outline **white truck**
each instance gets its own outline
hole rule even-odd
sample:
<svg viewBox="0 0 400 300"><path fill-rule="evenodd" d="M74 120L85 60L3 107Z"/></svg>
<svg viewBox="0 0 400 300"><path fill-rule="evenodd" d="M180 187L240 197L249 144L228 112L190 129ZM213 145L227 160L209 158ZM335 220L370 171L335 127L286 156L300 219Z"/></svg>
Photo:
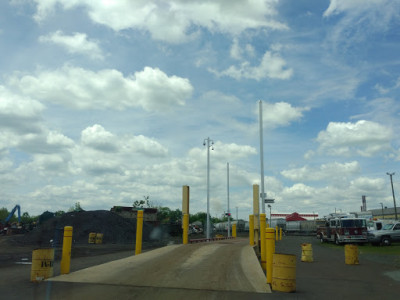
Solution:
<svg viewBox="0 0 400 300"><path fill-rule="evenodd" d="M368 232L368 241L373 245L385 245L389 246L393 242L400 242L400 222L393 222L384 225L381 230L372 230Z"/></svg>

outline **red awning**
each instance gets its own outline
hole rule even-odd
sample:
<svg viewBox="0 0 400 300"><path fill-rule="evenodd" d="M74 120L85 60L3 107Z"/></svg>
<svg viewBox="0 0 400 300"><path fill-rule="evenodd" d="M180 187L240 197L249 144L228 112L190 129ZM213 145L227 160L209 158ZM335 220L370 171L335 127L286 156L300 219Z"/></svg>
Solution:
<svg viewBox="0 0 400 300"><path fill-rule="evenodd" d="M296 212L295 212L291 214L286 217L286 221L305 221L306 219L302 217Z"/></svg>

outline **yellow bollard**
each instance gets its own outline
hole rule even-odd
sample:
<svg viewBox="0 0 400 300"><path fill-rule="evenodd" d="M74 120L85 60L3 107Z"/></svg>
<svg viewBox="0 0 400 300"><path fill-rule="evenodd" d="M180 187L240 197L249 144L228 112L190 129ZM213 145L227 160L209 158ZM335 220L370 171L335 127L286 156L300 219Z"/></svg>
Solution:
<svg viewBox="0 0 400 300"><path fill-rule="evenodd" d="M142 247L142 241L143 223L143 210L139 210L138 212L137 210L137 223L136 240L135 255L137 255L141 253Z"/></svg>
<svg viewBox="0 0 400 300"><path fill-rule="evenodd" d="M50 248L46 249L37 249L33 250L32 255L31 278L31 282L38 282L53 276L54 249L55 248Z"/></svg>
<svg viewBox="0 0 400 300"><path fill-rule="evenodd" d="M358 255L358 249L357 245L347 244L345 246L345 264L352 265L357 265L359 264Z"/></svg>
<svg viewBox="0 0 400 300"><path fill-rule="evenodd" d="M276 237L276 241L280 240L279 239L279 232L278 227L277 225L275 229Z"/></svg>
<svg viewBox="0 0 400 300"><path fill-rule="evenodd" d="M268 222L266 222L266 228L269 228L270 227Z"/></svg>
<svg viewBox="0 0 400 300"><path fill-rule="evenodd" d="M183 244L188 244L188 237L189 221L189 216L188 214L184 214L183 217Z"/></svg>
<svg viewBox="0 0 400 300"><path fill-rule="evenodd" d="M278 239L282 240L282 228L280 228L280 238Z"/></svg>
<svg viewBox="0 0 400 300"><path fill-rule="evenodd" d="M69 274L70 270L70 266L71 254L72 243L73 227L71 226L65 226L64 229L63 245L62 252L62 256L60 266L60 273L63 274Z"/></svg>
<svg viewBox="0 0 400 300"><path fill-rule="evenodd" d="M272 281L272 277L273 255L275 252L275 229L273 228L267 228L265 231L266 252L266 275L267 283L271 283Z"/></svg>
<svg viewBox="0 0 400 300"><path fill-rule="evenodd" d="M236 226L236 224L233 224L232 227L232 237L235 238L237 237Z"/></svg>
<svg viewBox="0 0 400 300"><path fill-rule="evenodd" d="M271 286L273 291L290 292L295 292L296 288L296 255L280 254L273 254L273 277Z"/></svg>
<svg viewBox="0 0 400 300"><path fill-rule="evenodd" d="M306 243L304 243L300 246L302 246L302 252L301 261L304 262L313 262L313 257L312 244Z"/></svg>
<svg viewBox="0 0 400 300"><path fill-rule="evenodd" d="M250 246L253 246L254 244L254 217L253 215L249 215L249 242Z"/></svg>
<svg viewBox="0 0 400 300"><path fill-rule="evenodd" d="M266 258L265 242L265 238L266 220L266 214L260 214L260 237L261 251L261 265L263 270L266 270L266 261L265 256Z"/></svg>

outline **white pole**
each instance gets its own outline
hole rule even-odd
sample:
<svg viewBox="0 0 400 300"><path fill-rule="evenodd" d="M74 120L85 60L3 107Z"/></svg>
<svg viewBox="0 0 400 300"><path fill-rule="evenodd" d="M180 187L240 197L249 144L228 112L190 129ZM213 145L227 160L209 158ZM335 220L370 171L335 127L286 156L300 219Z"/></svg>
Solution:
<svg viewBox="0 0 400 300"><path fill-rule="evenodd" d="M210 143L211 141L212 150L214 150L213 146L214 142L208 137L208 138L204 140L203 145L206 146L207 146L207 228L206 235L207 239L210 239L210 215L209 202L210 194L209 196L210 190L209 192L210 188Z"/></svg>
<svg viewBox="0 0 400 300"><path fill-rule="evenodd" d="M264 154L263 149L263 121L262 106L262 102L260 99L259 104L259 117L260 137L260 159L261 179L261 199L262 213L265 214L265 200L264 200L266 197L264 187L264 162L263 158Z"/></svg>
<svg viewBox="0 0 400 300"><path fill-rule="evenodd" d="M207 141L207 235L207 239L210 239L210 219L209 202L209 192L210 170L210 158L209 147L210 139L208 136Z"/></svg>
<svg viewBox="0 0 400 300"><path fill-rule="evenodd" d="M230 226L230 212L229 195L229 163L227 163L227 204L228 220L228 237L232 236L231 235Z"/></svg>

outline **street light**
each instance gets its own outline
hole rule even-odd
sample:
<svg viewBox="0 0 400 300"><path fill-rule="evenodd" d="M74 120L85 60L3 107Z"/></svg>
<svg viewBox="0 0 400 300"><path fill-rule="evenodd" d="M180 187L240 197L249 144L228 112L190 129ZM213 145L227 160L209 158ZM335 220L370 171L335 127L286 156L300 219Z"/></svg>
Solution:
<svg viewBox="0 0 400 300"><path fill-rule="evenodd" d="M271 228L271 204L270 206L268 203L268 207L270 210L270 215L269 222L270 224L269 224Z"/></svg>
<svg viewBox="0 0 400 300"><path fill-rule="evenodd" d="M383 203L379 203L381 204L382 212L382 217L384 220L384 212L383 207Z"/></svg>
<svg viewBox="0 0 400 300"><path fill-rule="evenodd" d="M390 176L391 184L393 198L394 204L395 217L396 221L398 219L397 215L397 211L395 197L394 191L393 184L392 176L396 174L394 172L392 173L387 172L386 174Z"/></svg>
<svg viewBox="0 0 400 300"><path fill-rule="evenodd" d="M206 238L209 239L210 239L210 221L209 202L209 193L210 169L210 146L213 151L214 149L213 145L214 143L209 137L203 141L203 146L206 146L207 144L207 233Z"/></svg>

